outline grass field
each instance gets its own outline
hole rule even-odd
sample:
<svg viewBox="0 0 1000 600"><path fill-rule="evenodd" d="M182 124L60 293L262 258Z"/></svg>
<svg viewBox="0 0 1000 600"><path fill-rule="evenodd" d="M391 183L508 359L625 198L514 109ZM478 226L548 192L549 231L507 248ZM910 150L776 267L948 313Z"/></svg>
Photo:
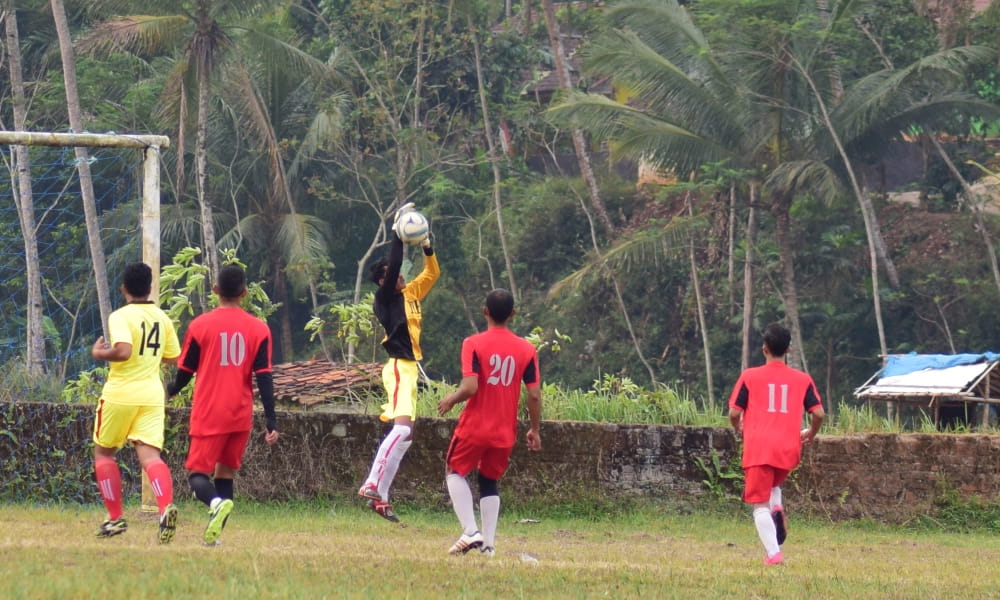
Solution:
<svg viewBox="0 0 1000 600"><path fill-rule="evenodd" d="M494 559L475 554L453 557L445 552L460 532L452 513L399 506L404 525L389 524L351 501L319 505L237 505L219 547L203 547L199 541L206 516L202 504L182 503L178 533L172 545L157 545L155 517L128 509L129 532L111 539L96 539L93 534L105 514L99 506L38 507L22 505L0 505L0 599L295 598L699 598L995 598L1000 591L1000 538L988 533L952 534L906 530L862 523L835 524L792 519L783 566L766 567L749 516L684 515L665 508L647 507L616 516L584 519L503 513Z"/></svg>

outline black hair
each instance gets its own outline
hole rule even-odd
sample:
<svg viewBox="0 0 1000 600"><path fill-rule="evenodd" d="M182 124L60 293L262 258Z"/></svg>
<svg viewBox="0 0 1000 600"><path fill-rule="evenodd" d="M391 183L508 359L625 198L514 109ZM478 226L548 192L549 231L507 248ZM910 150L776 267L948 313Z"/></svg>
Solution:
<svg viewBox="0 0 1000 600"><path fill-rule="evenodd" d="M514 306L514 299L511 293L507 290L498 288L490 292L487 296L485 305L488 312L493 321L497 323L505 323L510 317L513 312Z"/></svg>
<svg viewBox="0 0 1000 600"><path fill-rule="evenodd" d="M219 290L219 295L224 298L231 299L236 299L240 297L246 286L246 276L244 271L239 265L226 265L220 270L217 283Z"/></svg>
<svg viewBox="0 0 1000 600"><path fill-rule="evenodd" d="M388 265L388 259L383 256L376 260L370 267L370 280L377 285L384 278Z"/></svg>
<svg viewBox="0 0 1000 600"><path fill-rule="evenodd" d="M788 350L791 340L791 335L788 329L776 323L772 323L766 327L763 337L765 345L772 356L777 357L782 357Z"/></svg>
<svg viewBox="0 0 1000 600"><path fill-rule="evenodd" d="M144 263L140 262L127 264L122 275L122 282L128 294L136 298L142 298L147 297L151 294L152 278L152 271L150 267Z"/></svg>

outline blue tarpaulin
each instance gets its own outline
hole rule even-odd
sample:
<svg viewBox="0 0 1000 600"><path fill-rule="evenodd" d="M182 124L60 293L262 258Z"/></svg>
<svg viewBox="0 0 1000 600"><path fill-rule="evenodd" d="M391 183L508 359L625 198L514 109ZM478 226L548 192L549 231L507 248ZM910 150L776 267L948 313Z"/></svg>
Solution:
<svg viewBox="0 0 1000 600"><path fill-rule="evenodd" d="M919 354L912 352L905 355L890 355L887 359L886 364L881 373L880 377L888 377L902 375L926 369L943 369L961 365L974 364L984 362L993 362L1000 359L1000 354L989 352L978 354Z"/></svg>

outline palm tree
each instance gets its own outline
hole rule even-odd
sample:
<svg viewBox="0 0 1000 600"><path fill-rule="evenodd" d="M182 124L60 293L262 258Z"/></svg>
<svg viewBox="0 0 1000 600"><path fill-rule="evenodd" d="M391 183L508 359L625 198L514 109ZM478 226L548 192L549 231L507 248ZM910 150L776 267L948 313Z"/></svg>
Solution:
<svg viewBox="0 0 1000 600"><path fill-rule="evenodd" d="M177 52L179 57L166 85L162 100L165 111L178 115L177 194L185 194L185 163L188 91L193 83L196 99L196 132L194 150L196 189L205 261L214 278L218 270L218 259L213 200L208 188L208 144L213 83L224 80L242 91L254 90L255 83L245 69L241 69L242 57L253 47L256 55L266 57L265 68L278 71L292 69L320 74L327 72L325 66L291 44L255 27L255 18L268 13L276 13L290 5L290 0L156 0L121 3L107 0L105 6L147 9L146 13L115 17L97 24L81 41L82 48L92 51L125 51L140 55Z"/></svg>
<svg viewBox="0 0 1000 600"><path fill-rule="evenodd" d="M956 51L927 58L899 72L877 73L851 84L835 108L829 100L841 91L821 88L815 73L822 73L830 33L849 20L849 4L832 14L827 28L819 31L801 26L817 7L815 2L788 2L780 20L758 22L753 41L729 34L724 51L714 48L684 8L672 0L626 0L607 9L614 28L585 50L585 67L593 74L606 76L635 94L630 106L595 95L574 94L552 113L612 143L613 156L641 159L682 174L694 171L699 165L724 160L758 174L760 188L774 217L782 266L782 300L797 352L793 361L805 367L792 255L790 206L796 195L807 192L820 198L834 199L846 179L861 204L873 257L881 241L873 210L866 206L851 167L850 151L889 131L896 134L910 124L940 111L968 110L970 98L962 93L954 74L984 54L979 50ZM873 259L873 300L878 315L877 265ZM878 317L879 336L884 340L883 325Z"/></svg>

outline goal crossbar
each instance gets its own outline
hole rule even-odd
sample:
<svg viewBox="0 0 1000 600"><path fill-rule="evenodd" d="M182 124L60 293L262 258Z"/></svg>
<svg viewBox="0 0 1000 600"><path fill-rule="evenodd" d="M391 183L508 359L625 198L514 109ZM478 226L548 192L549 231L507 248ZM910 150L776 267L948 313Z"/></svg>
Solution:
<svg viewBox="0 0 1000 600"><path fill-rule="evenodd" d="M153 277L151 298L157 298L159 289L160 251L160 172L159 167L160 149L169 147L169 138L163 135L71 133L15 131L0 131L0 144L32 146L135 148L142 150L144 155L141 221L143 261L152 268Z"/></svg>

